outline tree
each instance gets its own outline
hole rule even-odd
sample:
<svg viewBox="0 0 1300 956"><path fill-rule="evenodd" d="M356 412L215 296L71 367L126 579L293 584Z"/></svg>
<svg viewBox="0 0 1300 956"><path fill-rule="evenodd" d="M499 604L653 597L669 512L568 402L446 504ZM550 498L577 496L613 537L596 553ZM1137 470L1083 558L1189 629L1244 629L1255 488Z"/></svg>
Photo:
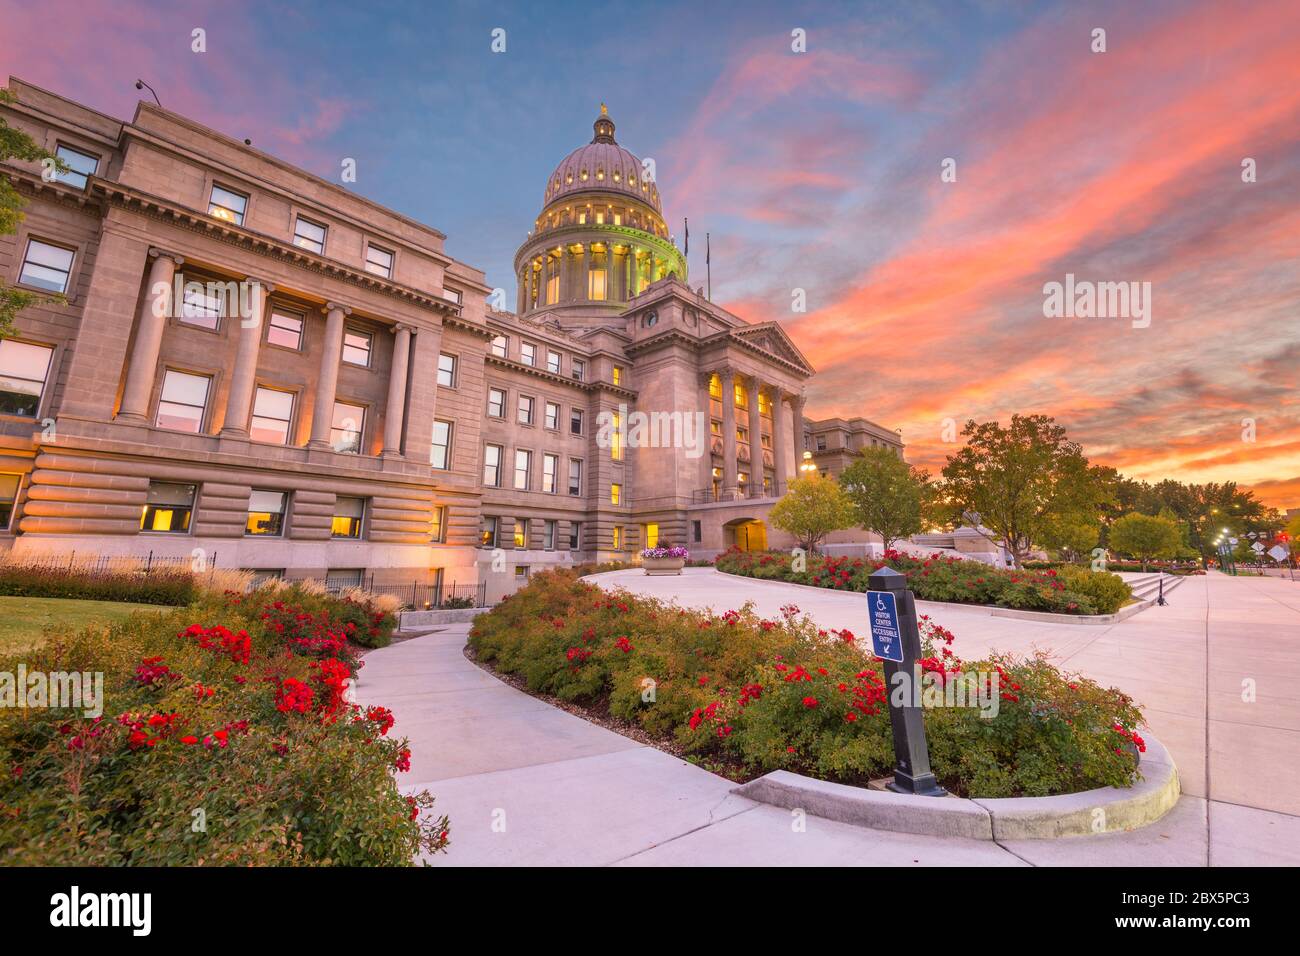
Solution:
<svg viewBox="0 0 1300 956"><path fill-rule="evenodd" d="M928 500L931 496L931 480L929 474L908 464L889 448L865 448L839 476L839 482L854 509L856 522L863 528L880 536L887 550L898 540L921 531Z"/></svg>
<svg viewBox="0 0 1300 956"><path fill-rule="evenodd" d="M769 520L773 526L792 535L807 552L814 553L821 540L831 532L852 526L854 519L853 509L843 490L834 478L824 478L815 474L808 477L793 479L788 484L788 490L772 507L769 513Z"/></svg>
<svg viewBox="0 0 1300 956"><path fill-rule="evenodd" d="M1111 493L1103 469L1090 466L1077 443L1067 440L1064 428L1047 415L1013 416L1009 427L1004 428L997 422L968 421L962 433L967 445L950 457L942 472L946 498L959 513L970 511L980 514L980 524L993 533L981 532L995 544L1004 543L1018 568L1034 545L1046 541L1062 523L1081 523L1098 518Z"/></svg>
<svg viewBox="0 0 1300 956"><path fill-rule="evenodd" d="M1110 527L1110 547L1117 552L1131 556L1141 561L1144 572L1152 559L1173 559L1182 547L1182 537L1178 522L1168 517L1144 515L1134 512L1117 519Z"/></svg>
<svg viewBox="0 0 1300 956"><path fill-rule="evenodd" d="M1064 560L1075 562L1098 546L1101 533L1101 526L1098 520L1081 516L1074 516L1051 522L1041 541L1045 547L1059 551Z"/></svg>
<svg viewBox="0 0 1300 956"><path fill-rule="evenodd" d="M39 162L50 160L58 171L67 171L66 165L41 147L26 133L10 126L0 116L0 163L15 159L27 162ZM0 281L0 338L11 335L13 321L19 311L30 306L63 298L38 294L15 289ZM23 202L17 191L7 178L0 176L0 235L15 233L24 216L21 210ZM0 88L0 105L15 102L13 92Z"/></svg>

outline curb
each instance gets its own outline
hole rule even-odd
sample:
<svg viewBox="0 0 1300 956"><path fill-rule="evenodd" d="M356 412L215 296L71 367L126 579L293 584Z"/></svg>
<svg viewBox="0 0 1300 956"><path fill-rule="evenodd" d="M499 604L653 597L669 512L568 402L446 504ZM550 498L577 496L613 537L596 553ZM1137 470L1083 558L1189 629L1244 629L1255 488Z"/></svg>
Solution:
<svg viewBox="0 0 1300 956"><path fill-rule="evenodd" d="M785 771L774 771L731 791L758 802L793 810L798 809L835 821L875 829L943 837L961 837L996 841L1069 837L1129 831L1154 823L1175 806L1181 792L1177 769L1164 746L1150 736L1140 766L1145 776L1130 788L1107 787L1061 796L982 799L919 797L828 782Z"/></svg>

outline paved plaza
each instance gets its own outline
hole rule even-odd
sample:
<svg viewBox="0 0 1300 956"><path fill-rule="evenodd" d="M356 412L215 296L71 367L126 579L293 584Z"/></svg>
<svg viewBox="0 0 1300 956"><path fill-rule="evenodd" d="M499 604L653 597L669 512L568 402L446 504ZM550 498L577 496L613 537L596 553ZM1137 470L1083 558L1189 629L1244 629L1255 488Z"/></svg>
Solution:
<svg viewBox="0 0 1300 956"><path fill-rule="evenodd" d="M362 703L384 703L397 715L395 732L412 740L412 770L404 784L431 789L452 822L452 846L442 865L592 864L596 865L851 864L918 865L1223 865L1300 864L1300 672L1300 585L1276 578L1232 578L1213 573L1184 581L1165 607L1153 607L1114 625L1053 624L992 617L984 611L918 602L921 609L956 634L955 652L972 660L993 649L1024 653L1041 647L1062 667L1126 690L1144 707L1151 733L1169 748L1180 770L1184 795L1167 817L1134 833L1001 844L874 831L810 817L803 833L793 827L790 812L734 796L732 782L531 698L473 665L462 656L469 624L452 625L368 654L357 695ZM598 584L721 611L752 601L759 613L776 617L782 604L795 603L821 626L863 631L863 596L752 580L699 568L677 577L647 577L637 569L594 576Z"/></svg>

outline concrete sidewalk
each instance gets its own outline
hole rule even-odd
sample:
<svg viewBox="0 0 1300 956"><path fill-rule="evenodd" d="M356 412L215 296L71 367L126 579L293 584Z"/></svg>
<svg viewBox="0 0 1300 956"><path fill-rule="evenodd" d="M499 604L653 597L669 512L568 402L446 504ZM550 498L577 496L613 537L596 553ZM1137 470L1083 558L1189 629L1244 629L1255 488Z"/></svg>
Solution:
<svg viewBox="0 0 1300 956"><path fill-rule="evenodd" d="M368 654L357 690L358 702L392 707L397 721L393 734L410 738L413 768L402 784L431 790L451 820L451 847L438 865L917 865L1004 866L1068 864L1203 865L1206 858L1204 801L1189 797L1157 824L1133 833L1050 841L1019 841L1009 844L872 831L809 816L800 830L792 813L731 795L732 783L681 760L584 721L514 689L467 661L462 654L469 625L459 624ZM1219 862L1256 862L1233 853Z"/></svg>

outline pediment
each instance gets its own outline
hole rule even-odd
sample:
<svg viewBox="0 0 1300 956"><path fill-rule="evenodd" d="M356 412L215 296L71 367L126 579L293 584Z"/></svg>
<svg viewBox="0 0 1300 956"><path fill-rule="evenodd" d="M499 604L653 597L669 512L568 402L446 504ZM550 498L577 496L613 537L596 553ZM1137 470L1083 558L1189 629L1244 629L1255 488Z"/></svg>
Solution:
<svg viewBox="0 0 1300 956"><path fill-rule="evenodd" d="M795 345L793 341L777 322L773 321L731 330L731 337L749 347L763 352L780 361L798 366L811 376L814 372L812 366Z"/></svg>

